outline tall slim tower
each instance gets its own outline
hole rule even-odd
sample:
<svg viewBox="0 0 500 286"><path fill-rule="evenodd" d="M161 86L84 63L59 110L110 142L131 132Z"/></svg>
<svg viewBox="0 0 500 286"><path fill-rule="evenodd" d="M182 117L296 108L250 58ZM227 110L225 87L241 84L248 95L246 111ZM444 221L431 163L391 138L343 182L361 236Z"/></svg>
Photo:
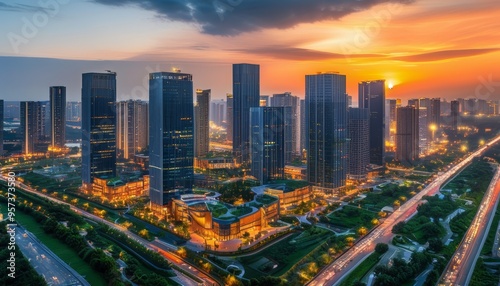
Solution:
<svg viewBox="0 0 500 286"><path fill-rule="evenodd" d="M179 72L157 72L149 74L150 130L149 134L150 138L149 168L150 176L150 193L151 207L157 211L162 211L164 206L168 205L172 199L183 193L188 193L192 191L194 172L193 168L194 148L193 89L192 75Z"/></svg>
<svg viewBox="0 0 500 286"><path fill-rule="evenodd" d="M251 107L259 107L260 99L260 66L253 64L233 64L233 137L233 152L238 163L249 163L250 158L249 137L250 124L249 120L250 110Z"/></svg>
<svg viewBox="0 0 500 286"><path fill-rule="evenodd" d="M131 159L136 154L142 153L147 147L149 143L149 117L148 113L149 109L148 102L137 100L129 100L127 101L122 101L117 103L117 149L119 150L120 156L126 159Z"/></svg>
<svg viewBox="0 0 500 286"><path fill-rule="evenodd" d="M51 131L51 146L53 147L60 148L64 147L65 143L66 113L66 86L53 86L49 88L50 92L50 109Z"/></svg>
<svg viewBox="0 0 500 286"><path fill-rule="evenodd" d="M375 80L373 81L363 81L358 84L359 98L358 97L359 108L368 108L370 111L370 137L369 141L370 151L370 163L373 164L383 166L385 162L385 141L384 137L385 135L385 80Z"/></svg>
<svg viewBox="0 0 500 286"><path fill-rule="evenodd" d="M395 159L405 164L412 164L419 159L419 126L418 109L412 106L407 107L401 107L397 109L397 120L396 143L396 153Z"/></svg>
<svg viewBox="0 0 500 286"><path fill-rule="evenodd" d="M0 100L0 156L2 156L4 151L3 150L3 132L4 110L4 100Z"/></svg>
<svg viewBox="0 0 500 286"><path fill-rule="evenodd" d="M116 99L116 73L112 72L106 73L84 73L82 77L82 176L83 187L87 190L91 187L94 177L107 178L116 176L116 113L115 109Z"/></svg>
<svg viewBox="0 0 500 286"><path fill-rule="evenodd" d="M271 180L284 179L285 155L285 132L287 121L290 121L291 117L290 107L254 107L250 109L250 119L251 127L250 132L251 152L251 174L264 184Z"/></svg>
<svg viewBox="0 0 500 286"><path fill-rule="evenodd" d="M30 101L20 101L20 131L22 138L22 153L27 154L34 153L40 151L39 144L45 137L43 132L44 120L44 113L42 109L42 105L40 102Z"/></svg>
<svg viewBox="0 0 500 286"><path fill-rule="evenodd" d="M226 96L227 105L226 106L226 119L227 127L226 126L227 133L227 140L232 142L233 138L233 126L234 122L233 117L233 108L234 104L233 95L228 93Z"/></svg>
<svg viewBox="0 0 500 286"><path fill-rule="evenodd" d="M287 142L290 142L286 145L287 150L285 150L285 159L287 164L291 163L293 159L293 155L297 156L300 155L300 109L299 105L300 101L299 97L293 96L290 92L286 92L282 94L274 94L270 101L272 107L290 107L291 115L291 127L290 125L291 133L289 134L285 134Z"/></svg>
<svg viewBox="0 0 500 286"><path fill-rule="evenodd" d="M456 132L458 130L459 112L459 101L454 100L452 101L451 102L451 114L450 114L452 121L452 125L451 123L452 130Z"/></svg>
<svg viewBox="0 0 500 286"><path fill-rule="evenodd" d="M319 187L331 189L345 186L347 174L347 106L346 83L346 76L336 73L323 73L312 75L306 75L306 117L307 139L307 175L309 182Z"/></svg>
<svg viewBox="0 0 500 286"><path fill-rule="evenodd" d="M207 155L209 151L209 110L211 93L210 89L206 90L196 89L196 100L194 116L195 122L195 157L202 157Z"/></svg>
<svg viewBox="0 0 500 286"><path fill-rule="evenodd" d="M369 110L364 108L348 108L348 129L350 142L349 145L349 154L348 175L349 179L358 181L367 180L367 168L369 164Z"/></svg>
<svg viewBox="0 0 500 286"><path fill-rule="evenodd" d="M300 154L302 158L302 154L306 149L307 143L307 136L306 115L306 103L304 99L301 99L300 102Z"/></svg>

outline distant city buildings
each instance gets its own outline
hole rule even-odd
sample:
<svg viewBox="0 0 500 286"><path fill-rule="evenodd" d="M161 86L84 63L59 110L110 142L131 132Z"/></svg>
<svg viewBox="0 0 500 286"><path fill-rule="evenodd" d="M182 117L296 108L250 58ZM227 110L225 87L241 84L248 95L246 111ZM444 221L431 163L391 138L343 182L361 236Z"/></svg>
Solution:
<svg viewBox="0 0 500 286"><path fill-rule="evenodd" d="M216 100L210 102L210 108L209 112L210 116L210 121L211 121L218 126L223 126L227 128L226 123L227 118L226 113L227 106L226 105L226 101L224 100Z"/></svg>
<svg viewBox="0 0 500 286"><path fill-rule="evenodd" d="M81 111L82 109L81 102L67 102L66 107L66 120L69 121L81 121Z"/></svg>
<svg viewBox="0 0 500 286"><path fill-rule="evenodd" d="M260 66L253 64L233 64L233 126L232 130L233 136L233 153L238 163L243 163L248 164L250 160L250 147L249 136L250 124L249 120L250 108L255 107L259 107L260 102Z"/></svg>
<svg viewBox="0 0 500 286"><path fill-rule="evenodd" d="M251 160L251 174L255 177L262 183L266 183L271 180L284 179L285 155L285 143L286 131L291 131L286 128L291 120L291 107L254 107L250 109L250 138Z"/></svg>
<svg viewBox="0 0 500 286"><path fill-rule="evenodd" d="M93 178L112 178L116 176L116 113L115 109L116 99L116 73L110 72L106 73L84 73L82 77L82 176L83 190L88 192L92 187Z"/></svg>
<svg viewBox="0 0 500 286"><path fill-rule="evenodd" d="M4 100L0 100L0 156L2 156L4 152L3 146L3 142L4 118Z"/></svg>
<svg viewBox="0 0 500 286"><path fill-rule="evenodd" d="M119 156L125 159L133 159L134 155L143 153L147 149L149 142L149 106L148 102L140 100L129 100L127 101L117 102L116 106L117 118L117 147Z"/></svg>
<svg viewBox="0 0 500 286"><path fill-rule="evenodd" d="M194 133L195 143L194 147L195 153L195 157L202 157L207 155L209 151L209 127L209 110L211 94L211 89L206 90L196 89L196 101L194 109L194 117L195 135Z"/></svg>
<svg viewBox="0 0 500 286"><path fill-rule="evenodd" d="M149 74L149 98L150 108L149 115L150 129L149 133L150 139L149 157L150 193L151 207L155 212L164 214L165 209L170 203L173 198L178 198L182 194L191 192L194 178L194 170L193 166L194 150L193 91L192 74L183 73L179 72L158 72Z"/></svg>
<svg viewBox="0 0 500 286"><path fill-rule="evenodd" d="M374 164L382 167L385 163L385 117L385 80L375 80L373 81L363 81L358 84L358 102L359 108L366 108L370 110L369 146L370 148L370 164Z"/></svg>
<svg viewBox="0 0 500 286"><path fill-rule="evenodd" d="M65 86L53 86L49 88L50 104L50 111L51 133L51 148L62 148L65 146L66 138L66 88Z"/></svg>
<svg viewBox="0 0 500 286"><path fill-rule="evenodd" d="M401 107L397 109L397 117L396 140L396 154L395 159L404 164L412 165L419 159L419 126L418 109L413 106L408 106L406 107Z"/></svg>
<svg viewBox="0 0 500 286"><path fill-rule="evenodd" d="M348 150L347 135L347 106L346 83L346 76L336 73L320 73L313 75L306 75L306 93L305 97L306 105L307 155L308 181L317 187L328 189L335 189L345 186L347 174L347 154Z"/></svg>

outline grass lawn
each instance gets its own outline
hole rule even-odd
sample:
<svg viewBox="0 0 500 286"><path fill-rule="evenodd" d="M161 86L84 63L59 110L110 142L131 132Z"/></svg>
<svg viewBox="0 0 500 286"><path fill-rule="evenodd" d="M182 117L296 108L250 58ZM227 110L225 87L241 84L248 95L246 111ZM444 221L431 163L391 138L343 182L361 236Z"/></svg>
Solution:
<svg viewBox="0 0 500 286"><path fill-rule="evenodd" d="M331 213L328 217L330 219L330 223L337 226L345 228L358 228L362 226L369 228L373 227L371 220L378 217L377 213L353 206L348 205L343 207L343 209Z"/></svg>
<svg viewBox="0 0 500 286"><path fill-rule="evenodd" d="M53 252L62 260L84 277L92 285L106 285L105 280L97 273L84 261L77 255L79 254L57 239L45 233L39 224L30 216L20 211L16 212L16 220L24 227L31 232L48 248Z"/></svg>
<svg viewBox="0 0 500 286"><path fill-rule="evenodd" d="M355 282L360 280L366 275L368 271L372 268L379 262L381 256L382 255L376 252L374 252L370 255L360 264L345 278L341 282L340 286L350 286Z"/></svg>

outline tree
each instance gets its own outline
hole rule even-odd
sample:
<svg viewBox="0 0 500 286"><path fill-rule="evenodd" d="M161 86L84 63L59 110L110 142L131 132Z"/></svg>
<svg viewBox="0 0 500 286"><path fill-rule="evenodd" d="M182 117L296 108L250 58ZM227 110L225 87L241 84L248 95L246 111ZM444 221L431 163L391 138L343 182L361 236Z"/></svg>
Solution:
<svg viewBox="0 0 500 286"><path fill-rule="evenodd" d="M428 249L433 251L436 252L440 252L444 246L442 240L438 238L432 238L428 240L429 245Z"/></svg>
<svg viewBox="0 0 500 286"><path fill-rule="evenodd" d="M389 247L387 244L383 243L377 243L376 248L375 246L375 251L380 254L382 254L388 251Z"/></svg>
<svg viewBox="0 0 500 286"><path fill-rule="evenodd" d="M399 222L395 225L394 225L392 229L392 233L397 234L403 233L404 228L406 224L404 221L400 221L402 222Z"/></svg>

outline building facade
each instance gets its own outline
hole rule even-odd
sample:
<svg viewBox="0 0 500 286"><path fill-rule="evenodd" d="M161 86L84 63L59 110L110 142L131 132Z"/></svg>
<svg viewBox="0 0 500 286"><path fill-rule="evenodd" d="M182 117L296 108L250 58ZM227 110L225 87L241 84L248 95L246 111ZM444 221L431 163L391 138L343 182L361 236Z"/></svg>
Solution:
<svg viewBox="0 0 500 286"><path fill-rule="evenodd" d="M45 118L45 111L42 106L41 102L31 101L20 101L20 132L22 139L22 154L31 154L39 152L45 152L44 148L39 145L44 142L45 136L44 132Z"/></svg>
<svg viewBox="0 0 500 286"><path fill-rule="evenodd" d="M117 103L117 146L120 157L127 159L133 159L136 154L140 154L144 152L148 146L149 142L149 106L148 102L139 100L129 100L127 101L122 101Z"/></svg>
<svg viewBox="0 0 500 286"><path fill-rule="evenodd" d="M66 87L62 86L51 86L50 89L50 109L51 131L51 146L57 148L62 148L65 146L66 114Z"/></svg>
<svg viewBox="0 0 500 286"><path fill-rule="evenodd" d="M293 96L290 92L286 92L281 94L274 94L269 102L271 102L270 107L289 107L291 114L291 119L290 126L291 132L286 135L286 142L287 140L285 155L285 160L287 164L291 163L294 157L300 156L300 98L296 96Z"/></svg>
<svg viewBox="0 0 500 286"><path fill-rule="evenodd" d="M396 154L395 158L402 163L405 164L413 165L415 161L417 161L419 157L419 124L418 109L412 106L398 108L397 113L397 120L396 143Z"/></svg>
<svg viewBox="0 0 500 286"><path fill-rule="evenodd" d="M350 142L349 143L349 153L348 176L349 180L359 181L367 180L367 170L369 163L369 110L365 108L348 108L348 129Z"/></svg>
<svg viewBox="0 0 500 286"><path fill-rule="evenodd" d="M209 110L211 93L210 89L206 90L196 89L196 103L194 108L195 142L195 157L202 157L207 155L209 151L209 127L210 129L209 122L210 124L209 115Z"/></svg>

